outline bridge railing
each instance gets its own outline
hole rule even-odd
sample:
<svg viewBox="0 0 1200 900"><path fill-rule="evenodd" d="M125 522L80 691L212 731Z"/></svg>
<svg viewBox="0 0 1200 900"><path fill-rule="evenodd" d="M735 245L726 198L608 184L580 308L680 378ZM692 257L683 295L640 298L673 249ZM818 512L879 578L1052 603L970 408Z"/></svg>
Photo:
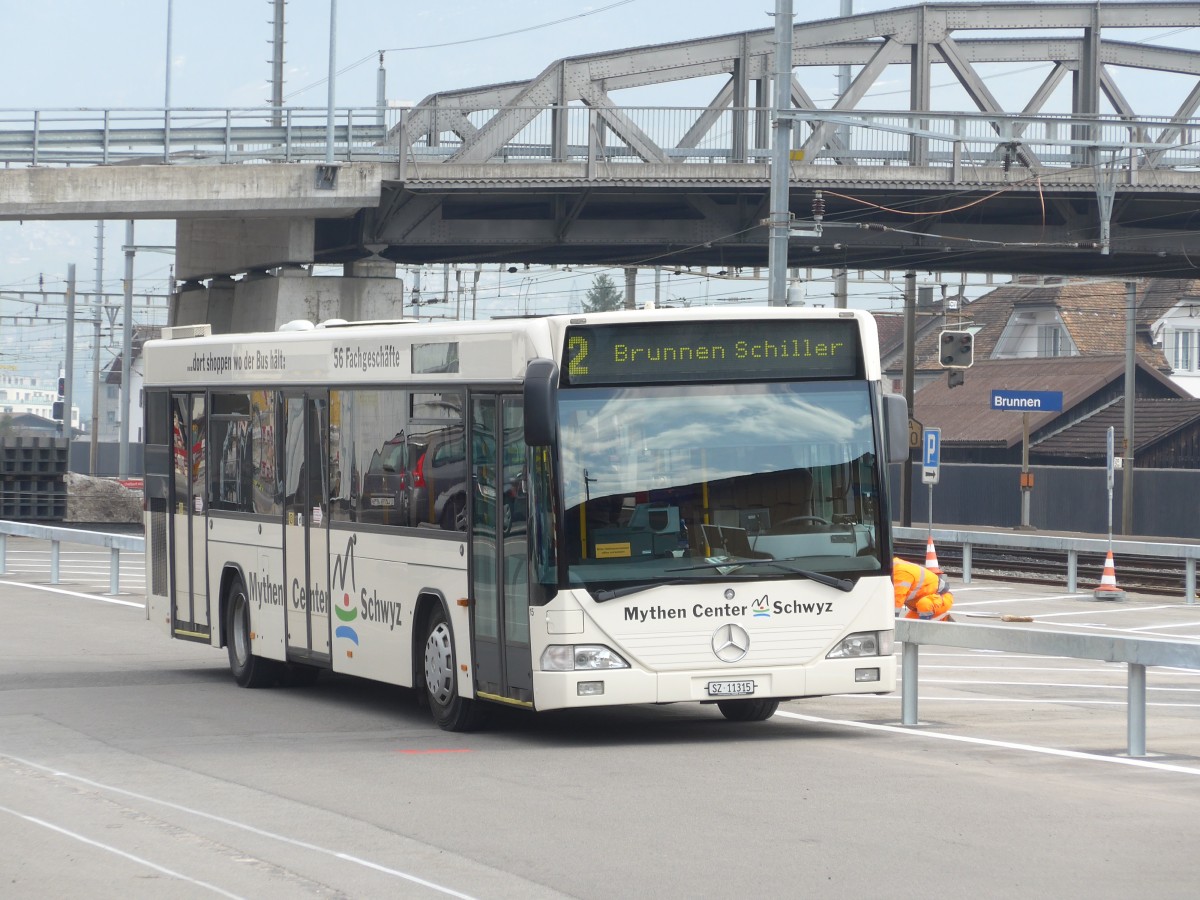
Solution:
<svg viewBox="0 0 1200 900"><path fill-rule="evenodd" d="M1167 117L1130 119L1114 116L1025 115L891 111L861 111L793 110L793 145L802 152L792 165L794 172L806 166L862 165L942 167L958 178L975 170L1034 171L1116 165L1130 172L1131 180L1139 168L1200 168L1200 152L1192 142L1200 133L1200 121L1178 122ZM626 107L606 109L573 106L564 108L494 108L488 109L418 108L407 111L396 128L406 159L466 162L705 163L765 163L769 160L772 111L766 108L690 108Z"/></svg>
<svg viewBox="0 0 1200 900"><path fill-rule="evenodd" d="M338 161L369 160L406 164L451 161L469 163L582 162L591 167L609 164L769 163L773 111L767 108L635 107L571 107L512 107L481 109L419 107L411 109L343 108L334 113L334 158ZM1096 164L1121 168L1131 182L1140 168L1200 170L1200 120L1177 121L1166 117L1132 119L1115 116L1022 115L942 112L793 110L793 146L799 151L792 170L799 176L805 167L842 166L922 167L948 170L949 180L967 179L973 171L1019 176L1023 173L1079 169L1081 179L1093 178ZM40 166L128 164L200 164L324 161L328 124L325 108L245 108L0 110L0 164Z"/></svg>
<svg viewBox="0 0 1200 900"><path fill-rule="evenodd" d="M247 109L185 108L166 111L153 109L106 109L0 110L0 163L38 166L187 163L281 162L324 161L327 138L327 110L311 108L253 108ZM339 161L380 157L389 124L376 108L334 110L334 156ZM399 111L392 111L391 120L397 121Z"/></svg>

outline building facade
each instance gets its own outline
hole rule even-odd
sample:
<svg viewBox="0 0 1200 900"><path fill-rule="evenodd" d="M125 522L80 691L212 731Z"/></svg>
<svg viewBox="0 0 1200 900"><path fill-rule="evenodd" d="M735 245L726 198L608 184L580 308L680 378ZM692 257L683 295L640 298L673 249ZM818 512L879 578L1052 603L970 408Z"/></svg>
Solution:
<svg viewBox="0 0 1200 900"><path fill-rule="evenodd" d="M161 328L157 326L135 326L132 341L132 350L130 366L130 390L127 395L128 404L123 412L121 407L123 355L119 353L102 373L97 410L97 428L98 440L102 442L116 442L120 440L121 423L123 419L129 423L128 438L131 443L141 443L143 426L142 388L144 381L144 367L142 351L145 342L161 336Z"/></svg>
<svg viewBox="0 0 1200 900"><path fill-rule="evenodd" d="M49 420L53 420L53 405L58 400L57 385L45 383L36 378L8 373L0 373L0 415L7 418L30 415ZM80 427L80 408L73 404L71 411L71 424L73 429L78 431Z"/></svg>

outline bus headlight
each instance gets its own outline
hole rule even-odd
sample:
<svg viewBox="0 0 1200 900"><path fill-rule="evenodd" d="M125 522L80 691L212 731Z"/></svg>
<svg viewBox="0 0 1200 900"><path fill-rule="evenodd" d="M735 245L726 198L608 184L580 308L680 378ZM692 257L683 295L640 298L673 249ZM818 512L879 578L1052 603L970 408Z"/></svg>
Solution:
<svg viewBox="0 0 1200 900"><path fill-rule="evenodd" d="M846 637L827 653L828 659L886 656L892 656L894 631L888 630L852 633Z"/></svg>
<svg viewBox="0 0 1200 900"><path fill-rule="evenodd" d="M602 645L550 645L544 650L540 662L542 671L567 671L629 668L629 664L618 654L609 647Z"/></svg>

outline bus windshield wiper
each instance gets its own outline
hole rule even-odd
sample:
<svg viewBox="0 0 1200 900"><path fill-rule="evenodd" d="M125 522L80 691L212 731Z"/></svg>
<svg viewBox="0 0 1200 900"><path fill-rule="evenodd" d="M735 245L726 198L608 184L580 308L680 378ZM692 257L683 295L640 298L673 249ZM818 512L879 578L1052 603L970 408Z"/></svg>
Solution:
<svg viewBox="0 0 1200 900"><path fill-rule="evenodd" d="M748 565L773 564L789 572L795 573L821 584L832 587L844 592L851 592L855 586L855 582L844 578L840 578L791 565L789 560L771 559L749 560Z"/></svg>
<svg viewBox="0 0 1200 900"><path fill-rule="evenodd" d="M854 581L839 578L791 565L788 560L770 559L728 559L714 560L680 569L672 569L668 571L683 571L708 568L715 568L723 574L728 574L736 569L749 566L774 565L788 572L793 573L827 586L846 592L852 591L855 585Z"/></svg>
<svg viewBox="0 0 1200 900"><path fill-rule="evenodd" d="M658 587L684 583L685 579L674 579L672 580L633 585L605 590L597 591L592 595L596 602L604 602Z"/></svg>

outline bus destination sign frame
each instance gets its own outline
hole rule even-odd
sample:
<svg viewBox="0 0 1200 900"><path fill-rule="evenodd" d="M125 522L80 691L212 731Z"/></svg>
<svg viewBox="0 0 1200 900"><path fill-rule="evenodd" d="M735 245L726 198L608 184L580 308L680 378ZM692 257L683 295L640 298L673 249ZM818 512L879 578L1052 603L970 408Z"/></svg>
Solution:
<svg viewBox="0 0 1200 900"><path fill-rule="evenodd" d="M725 320L698 322L636 322L571 326L567 329L562 363L563 383L570 386L615 385L627 383L687 383L781 379L836 378L862 377L858 321L851 318L822 320Z"/></svg>

